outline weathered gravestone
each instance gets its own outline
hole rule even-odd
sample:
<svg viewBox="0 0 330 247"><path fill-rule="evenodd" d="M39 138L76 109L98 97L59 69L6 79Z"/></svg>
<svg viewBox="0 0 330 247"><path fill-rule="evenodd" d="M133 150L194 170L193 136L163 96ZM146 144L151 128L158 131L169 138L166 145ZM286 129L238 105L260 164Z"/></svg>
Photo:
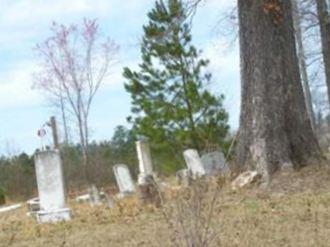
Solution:
<svg viewBox="0 0 330 247"><path fill-rule="evenodd" d="M89 202L91 206L95 206L102 205L101 199L100 192L96 186L96 185L92 184L94 185L91 185L88 189L89 198Z"/></svg>
<svg viewBox="0 0 330 247"><path fill-rule="evenodd" d="M123 197L127 195L131 194L135 192L135 188L134 183L129 170L127 166L122 164L121 164L113 166L113 169L117 183L120 193L120 197Z"/></svg>
<svg viewBox="0 0 330 247"><path fill-rule="evenodd" d="M35 165L39 198L40 206L40 211L37 212L37 219L39 223L54 222L66 220L70 220L70 210L66 208L65 199L64 185L61 160L60 155L58 150L49 150L45 151L40 151L35 154Z"/></svg>
<svg viewBox="0 0 330 247"><path fill-rule="evenodd" d="M136 148L138 157L139 165L138 185L139 191L139 196L142 203L152 203L159 204L160 200L159 193L155 180L153 170L152 162L150 152L150 148L148 142L145 140L141 140L136 142Z"/></svg>
<svg viewBox="0 0 330 247"><path fill-rule="evenodd" d="M194 178L206 175L206 171L197 151L198 150L191 149L187 149L189 150L184 151L183 156L184 154L184 157L188 170Z"/></svg>
<svg viewBox="0 0 330 247"><path fill-rule="evenodd" d="M145 183L146 178L150 176L153 176L153 169L151 157L149 144L147 140L141 140L136 142L136 148L138 157L139 165L139 172L138 183L141 184Z"/></svg>
<svg viewBox="0 0 330 247"><path fill-rule="evenodd" d="M213 152L202 155L201 160L204 166L204 167L206 174L211 175L218 174L220 173L225 174L229 172L230 171L228 166L225 160L225 158L222 152L216 151L214 152Z"/></svg>

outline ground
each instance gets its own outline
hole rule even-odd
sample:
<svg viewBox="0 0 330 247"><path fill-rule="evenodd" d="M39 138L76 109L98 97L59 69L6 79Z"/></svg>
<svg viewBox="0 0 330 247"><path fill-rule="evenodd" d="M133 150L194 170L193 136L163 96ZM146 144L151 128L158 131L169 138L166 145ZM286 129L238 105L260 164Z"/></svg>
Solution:
<svg viewBox="0 0 330 247"><path fill-rule="evenodd" d="M275 176L270 187L262 189L255 185L240 191L232 191L229 182L225 184L217 200L212 221L212 227L217 234L212 246L330 246L330 168L326 165L307 167L297 172L282 172ZM151 206L142 207L134 197L121 202L113 209L108 209L104 207L92 207L83 204L69 203L73 213L73 220L66 223L39 225L31 218L27 217L25 207L14 212L0 215L0 246L17 246L21 247L42 246L77 246L81 247L90 246L174 246L173 233L164 218L162 209Z"/></svg>

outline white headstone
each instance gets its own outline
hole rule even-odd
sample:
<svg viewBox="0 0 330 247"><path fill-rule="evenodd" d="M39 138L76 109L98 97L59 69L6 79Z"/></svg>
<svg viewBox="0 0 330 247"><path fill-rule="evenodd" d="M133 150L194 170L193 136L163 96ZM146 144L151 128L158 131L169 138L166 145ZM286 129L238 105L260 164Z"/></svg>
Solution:
<svg viewBox="0 0 330 247"><path fill-rule="evenodd" d="M113 169L119 190L121 195L130 194L135 192L135 187L129 170L127 166L122 164L121 164L113 166Z"/></svg>
<svg viewBox="0 0 330 247"><path fill-rule="evenodd" d="M229 172L229 168L225 160L224 154L223 153L219 151L214 151L216 152L213 152L202 155L201 160L204 166L206 173L210 175L218 173L227 173Z"/></svg>
<svg viewBox="0 0 330 247"><path fill-rule="evenodd" d="M191 149L187 149L189 150L184 151L183 155L189 171L190 171L193 177L200 176L202 176L206 174L206 172L202 162L197 151L198 150Z"/></svg>
<svg viewBox="0 0 330 247"><path fill-rule="evenodd" d="M139 165L139 174L138 183L140 184L144 184L147 177L149 176L153 176L153 170L151 157L150 152L150 148L148 142L145 140L141 140L136 142L136 148L138 157Z"/></svg>
<svg viewBox="0 0 330 247"><path fill-rule="evenodd" d="M66 208L65 201L64 183L63 179L62 166L59 151L55 150L50 150L46 151L42 151L35 154L35 165L37 181L39 198L40 204L40 210L37 214L37 218L40 223L61 221L70 219L70 210Z"/></svg>

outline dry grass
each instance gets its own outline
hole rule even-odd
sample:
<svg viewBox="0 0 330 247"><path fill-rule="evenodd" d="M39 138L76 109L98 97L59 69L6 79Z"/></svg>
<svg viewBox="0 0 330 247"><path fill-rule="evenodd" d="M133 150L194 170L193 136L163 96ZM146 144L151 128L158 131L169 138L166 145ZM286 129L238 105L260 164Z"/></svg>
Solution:
<svg viewBox="0 0 330 247"><path fill-rule="evenodd" d="M214 216L212 220L212 228L217 230L218 234L213 246L330 246L330 170L326 167L308 167L298 172L278 174L269 189L250 188L237 192L230 191L229 185L225 185L215 206ZM172 231L168 229L168 225L162 215L162 210L151 207L141 207L135 198L129 198L116 205L115 209L110 209L72 203L70 204L74 217L71 222L48 225L39 225L32 219L25 216L26 210L21 209L14 212L0 215L0 246L17 246L21 247L28 246L77 246L81 247L90 246L172 246ZM176 193L172 192L167 193L172 195Z"/></svg>

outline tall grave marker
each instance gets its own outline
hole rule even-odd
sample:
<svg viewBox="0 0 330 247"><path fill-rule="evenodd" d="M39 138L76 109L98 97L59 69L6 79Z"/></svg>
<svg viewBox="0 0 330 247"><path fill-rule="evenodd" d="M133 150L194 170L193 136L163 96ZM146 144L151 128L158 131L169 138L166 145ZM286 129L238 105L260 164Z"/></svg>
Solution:
<svg viewBox="0 0 330 247"><path fill-rule="evenodd" d="M40 205L40 211L37 212L37 220L41 223L54 222L66 220L70 220L70 210L66 208L65 199L64 182L62 170L62 165L60 155L58 150L48 150L36 152L35 157L34 156L37 181L38 190Z"/></svg>
<svg viewBox="0 0 330 247"><path fill-rule="evenodd" d="M152 163L149 144L147 140L144 139L136 142L136 148L138 157L139 165L138 185L139 191L139 196L142 203L155 203L157 206L160 202L159 192L155 180Z"/></svg>

